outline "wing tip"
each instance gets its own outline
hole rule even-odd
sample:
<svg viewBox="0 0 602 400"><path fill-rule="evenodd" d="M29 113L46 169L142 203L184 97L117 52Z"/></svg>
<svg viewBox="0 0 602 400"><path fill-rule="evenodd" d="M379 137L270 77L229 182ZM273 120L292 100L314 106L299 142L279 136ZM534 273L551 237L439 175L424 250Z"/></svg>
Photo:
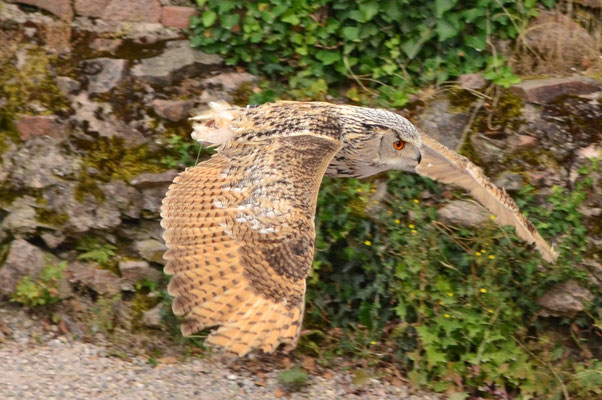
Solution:
<svg viewBox="0 0 602 400"><path fill-rule="evenodd" d="M448 148L422 132L422 141L424 150L422 162L415 169L416 173L444 183L460 186L466 190L480 203L496 217L495 222L500 225L514 226L518 236L528 243L534 244L544 260L553 263L558 259L558 252L542 238L535 227L521 212L517 204L508 194L505 189L500 188L491 182L482 169L467 158ZM462 179L459 175L463 172L468 175L469 179ZM448 173L451 168L459 173L455 174ZM442 169L442 159L445 163Z"/></svg>
<svg viewBox="0 0 602 400"><path fill-rule="evenodd" d="M550 246L547 242L543 241L542 243L538 243L537 248L541 255L544 260L550 263L555 263L559 257L559 253L555 250L554 245Z"/></svg>

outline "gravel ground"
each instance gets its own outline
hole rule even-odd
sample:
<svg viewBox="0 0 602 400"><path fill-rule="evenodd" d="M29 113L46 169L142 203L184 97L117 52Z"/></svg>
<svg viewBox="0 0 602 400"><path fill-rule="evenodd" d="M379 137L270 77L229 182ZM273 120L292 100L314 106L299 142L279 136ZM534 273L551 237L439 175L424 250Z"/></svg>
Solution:
<svg viewBox="0 0 602 400"><path fill-rule="evenodd" d="M390 399L435 400L437 396L424 394L410 394L409 387L399 387L377 379L369 379L361 386L354 385L350 373L331 371L310 376L307 385L297 392L288 392L277 383L280 370L274 369L261 375L244 369L236 370L227 365L226 361L216 358L212 359L167 357L158 359L158 365L151 365L147 356L117 355L110 345L98 345L72 339L70 335L63 335L56 329L40 329L40 321L31 321L25 312L12 313L0 308L0 399L7 400L43 399L48 400L57 399L201 399L205 400L230 399L274 399L279 397L293 399Z"/></svg>

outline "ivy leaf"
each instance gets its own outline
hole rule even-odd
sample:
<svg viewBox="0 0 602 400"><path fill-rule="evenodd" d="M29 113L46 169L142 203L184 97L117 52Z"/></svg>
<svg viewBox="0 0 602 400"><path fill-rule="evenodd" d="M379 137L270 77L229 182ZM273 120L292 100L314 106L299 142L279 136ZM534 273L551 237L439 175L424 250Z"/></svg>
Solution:
<svg viewBox="0 0 602 400"><path fill-rule="evenodd" d="M209 27L214 24L217 18L217 14L215 12L208 10L203 13L202 18L202 22L205 27Z"/></svg>
<svg viewBox="0 0 602 400"><path fill-rule="evenodd" d="M439 41L442 42L446 40L454 37L458 34L459 30L452 24L450 20L446 19L439 19L436 25L435 30L439 38Z"/></svg>
<svg viewBox="0 0 602 400"><path fill-rule="evenodd" d="M368 39L373 38L377 35L379 30L377 26L374 24L368 23L362 25L360 35L361 39Z"/></svg>
<svg viewBox="0 0 602 400"><path fill-rule="evenodd" d="M399 1L393 0L389 0L384 5L382 10L384 14L385 14L394 20L401 18L403 11Z"/></svg>
<svg viewBox="0 0 602 400"><path fill-rule="evenodd" d="M292 25L297 25L301 22L299 18L293 10L291 10L289 11L283 15L281 20L288 23Z"/></svg>
<svg viewBox="0 0 602 400"><path fill-rule="evenodd" d="M229 29L230 29L236 25L239 21L240 17L238 14L226 14L221 17L221 24L222 28Z"/></svg>
<svg viewBox="0 0 602 400"><path fill-rule="evenodd" d="M436 16L437 18L441 18L444 13L449 10L455 5L456 1L454 0L436 0L435 3L435 10Z"/></svg>
<svg viewBox="0 0 602 400"><path fill-rule="evenodd" d="M486 15L486 10L484 9L478 8L475 8L466 10L462 13L464 20L468 22L472 22L478 18Z"/></svg>
<svg viewBox="0 0 602 400"><path fill-rule="evenodd" d="M420 46L417 40L410 39L401 44L401 48L407 56L409 59L413 59L418 52L420 48Z"/></svg>
<svg viewBox="0 0 602 400"><path fill-rule="evenodd" d="M344 27L342 30L342 34L344 39L346 40L353 41L358 41L359 39L359 35L360 31L359 27Z"/></svg>
<svg viewBox="0 0 602 400"><path fill-rule="evenodd" d="M321 61L324 65L329 65L334 63L340 60L341 56L339 52L335 51L320 50L316 54L316 58Z"/></svg>
<svg viewBox="0 0 602 400"><path fill-rule="evenodd" d="M201 36L193 36L190 38L191 46L194 47L198 47L202 45L203 43L203 37Z"/></svg>
<svg viewBox="0 0 602 400"><path fill-rule="evenodd" d="M347 13L347 17L358 22L362 22L363 18L363 17L362 13L358 10L352 10Z"/></svg>
<svg viewBox="0 0 602 400"><path fill-rule="evenodd" d="M379 3L377 2L371 2L362 4L359 5L361 16L362 14L362 22L366 22L370 20L376 16L379 10Z"/></svg>
<svg viewBox="0 0 602 400"><path fill-rule="evenodd" d="M464 35L464 41L466 45L475 49L479 51L481 51L485 50L486 46L486 34L487 33L483 32L478 35Z"/></svg>
<svg viewBox="0 0 602 400"><path fill-rule="evenodd" d="M228 13L233 9L236 7L237 1L231 0L219 0L221 1L217 2L218 10L219 13L222 17Z"/></svg>

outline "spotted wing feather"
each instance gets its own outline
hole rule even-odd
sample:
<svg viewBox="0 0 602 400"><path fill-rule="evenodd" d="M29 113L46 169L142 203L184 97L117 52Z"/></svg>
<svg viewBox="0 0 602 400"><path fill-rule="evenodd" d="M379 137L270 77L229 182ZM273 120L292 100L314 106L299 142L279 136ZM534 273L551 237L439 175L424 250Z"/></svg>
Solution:
<svg viewBox="0 0 602 400"><path fill-rule="evenodd" d="M236 354L243 355L255 348L271 353L282 342L294 348L299 335L304 308L305 280L312 263L315 236L314 219L317 194L326 167L340 146L335 140L307 134L250 141L229 141L209 160L186 170L175 179L164 200L161 213L167 247L165 273L174 274L167 288L174 298L173 307L174 314L184 316L181 328L185 336L207 327L220 326L207 338L207 343L219 345Z"/></svg>

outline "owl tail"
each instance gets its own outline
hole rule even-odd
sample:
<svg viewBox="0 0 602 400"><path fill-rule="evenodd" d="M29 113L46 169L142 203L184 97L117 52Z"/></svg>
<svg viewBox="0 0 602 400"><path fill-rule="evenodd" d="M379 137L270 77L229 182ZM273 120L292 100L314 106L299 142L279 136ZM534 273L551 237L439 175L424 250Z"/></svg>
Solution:
<svg viewBox="0 0 602 400"><path fill-rule="evenodd" d="M210 108L197 116L190 119L193 121L193 129L192 138L204 146L212 147L220 145L234 137L232 129L232 122L238 117L239 109L230 105L226 101L209 102Z"/></svg>

